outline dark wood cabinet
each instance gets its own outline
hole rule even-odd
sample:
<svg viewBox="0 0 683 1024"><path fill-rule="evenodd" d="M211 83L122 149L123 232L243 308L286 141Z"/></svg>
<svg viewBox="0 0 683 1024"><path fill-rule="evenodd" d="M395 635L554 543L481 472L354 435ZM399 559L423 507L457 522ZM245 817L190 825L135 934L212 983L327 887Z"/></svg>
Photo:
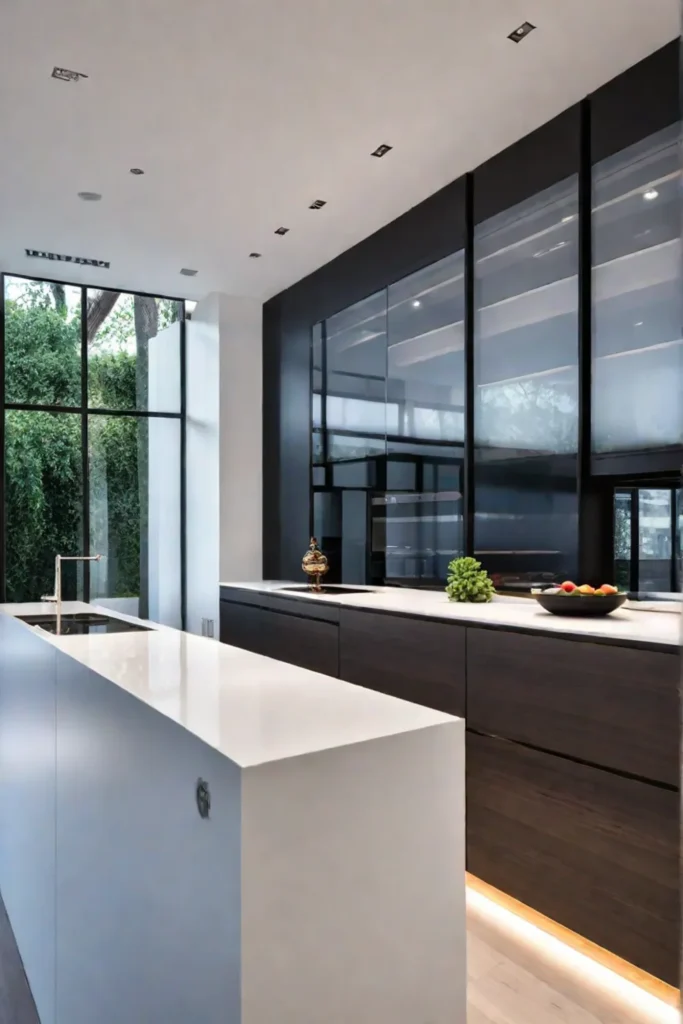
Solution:
<svg viewBox="0 0 683 1024"><path fill-rule="evenodd" d="M340 677L346 681L458 716L464 716L466 684L465 667L465 628L451 623L439 623L420 618L342 609L340 619Z"/></svg>
<svg viewBox="0 0 683 1024"><path fill-rule="evenodd" d="M293 664L334 677L338 675L339 630L335 624L247 605L220 600L220 636L221 642L252 651L277 660Z"/></svg>
<svg viewBox="0 0 683 1024"><path fill-rule="evenodd" d="M679 929L679 866L678 793L496 738L467 733L467 870L485 881L672 985L678 985Z"/></svg>
<svg viewBox="0 0 683 1024"><path fill-rule="evenodd" d="M468 629L467 667L468 671L467 719L469 728L537 746L610 768L677 786L679 782L679 652L666 653L496 630Z"/></svg>

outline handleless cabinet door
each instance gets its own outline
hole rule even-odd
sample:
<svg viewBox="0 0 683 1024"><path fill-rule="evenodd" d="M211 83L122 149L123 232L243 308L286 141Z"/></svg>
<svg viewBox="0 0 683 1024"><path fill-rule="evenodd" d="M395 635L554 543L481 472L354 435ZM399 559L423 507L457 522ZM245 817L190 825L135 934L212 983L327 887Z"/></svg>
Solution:
<svg viewBox="0 0 683 1024"><path fill-rule="evenodd" d="M477 877L670 984L678 984L679 929L678 792L495 738L467 733L467 830L468 870Z"/></svg>
<svg viewBox="0 0 683 1024"><path fill-rule="evenodd" d="M436 622L420 618L342 609L340 620L340 676L347 681L419 704L459 716L465 716L465 629L457 624Z"/></svg>
<svg viewBox="0 0 683 1024"><path fill-rule="evenodd" d="M501 736L649 779L678 786L679 779L679 652L666 653L496 630L469 628L468 633L468 726L481 732Z"/></svg>

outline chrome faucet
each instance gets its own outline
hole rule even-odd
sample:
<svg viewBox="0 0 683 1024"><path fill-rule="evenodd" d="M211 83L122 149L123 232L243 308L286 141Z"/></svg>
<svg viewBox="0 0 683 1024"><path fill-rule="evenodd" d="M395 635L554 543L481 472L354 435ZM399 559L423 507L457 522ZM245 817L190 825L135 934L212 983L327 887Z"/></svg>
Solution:
<svg viewBox="0 0 683 1024"><path fill-rule="evenodd" d="M61 563L65 561L100 561L102 557L100 553L94 556L65 556L57 555L55 559L55 576L54 595L42 596L40 601L47 602L56 603L56 635L61 635L62 603L62 584Z"/></svg>

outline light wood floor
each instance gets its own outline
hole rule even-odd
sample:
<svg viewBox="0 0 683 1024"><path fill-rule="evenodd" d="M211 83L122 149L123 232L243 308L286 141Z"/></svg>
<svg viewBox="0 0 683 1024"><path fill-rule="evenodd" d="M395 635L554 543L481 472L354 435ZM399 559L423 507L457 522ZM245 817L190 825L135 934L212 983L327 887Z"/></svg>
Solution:
<svg viewBox="0 0 683 1024"><path fill-rule="evenodd" d="M468 890L468 1024L674 1024L680 1020L677 1009L564 946L556 939L543 933L479 894Z"/></svg>
<svg viewBox="0 0 683 1024"><path fill-rule="evenodd" d="M468 1024L674 1024L679 1018L674 1008L623 982L610 983L611 975L600 968L593 969L578 957L578 966L569 962L561 947L532 928L520 935L519 920L471 889L468 894ZM3 906L0 899L0 1024L38 1024L38 1020Z"/></svg>

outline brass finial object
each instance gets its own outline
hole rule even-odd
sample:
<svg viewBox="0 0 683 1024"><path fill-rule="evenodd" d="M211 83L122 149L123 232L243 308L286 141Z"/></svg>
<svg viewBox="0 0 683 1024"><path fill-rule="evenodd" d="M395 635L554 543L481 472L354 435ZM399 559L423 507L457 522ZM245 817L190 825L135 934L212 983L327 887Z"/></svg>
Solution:
<svg viewBox="0 0 683 1024"><path fill-rule="evenodd" d="M327 557L323 554L318 545L316 538L312 537L310 541L310 546L302 560L302 569L309 579L309 589L313 592L322 592L321 579L327 573L329 569Z"/></svg>

